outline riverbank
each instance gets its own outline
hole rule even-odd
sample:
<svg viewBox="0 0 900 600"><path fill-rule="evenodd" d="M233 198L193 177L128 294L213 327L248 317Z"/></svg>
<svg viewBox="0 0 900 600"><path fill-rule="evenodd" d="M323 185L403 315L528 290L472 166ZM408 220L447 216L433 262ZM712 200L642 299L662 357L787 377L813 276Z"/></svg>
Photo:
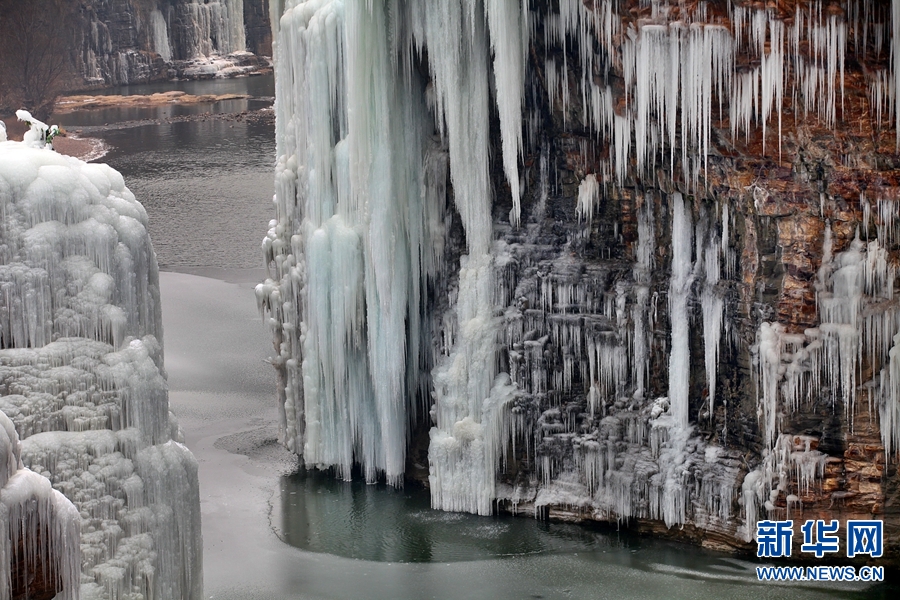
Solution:
<svg viewBox="0 0 900 600"><path fill-rule="evenodd" d="M68 132L63 130L62 134L54 139L52 145L53 149L60 154L77 158L86 162L96 161L106 155L109 149L108 145L101 139L87 136L82 136L75 132ZM13 116L0 119L6 127L8 139L15 141L21 141L25 132L29 127Z"/></svg>
<svg viewBox="0 0 900 600"><path fill-rule="evenodd" d="M144 107L177 104L190 104L213 103L226 100L248 99L252 96L245 94L214 94L194 95L178 90L171 91L144 95L137 94L125 95L73 95L60 97L56 102L53 114L57 114L84 109L119 107Z"/></svg>
<svg viewBox="0 0 900 600"><path fill-rule="evenodd" d="M53 142L53 149L61 154L75 157L86 162L96 161L106 155L108 151L108 146L101 140L97 138L81 137L74 135L58 136Z"/></svg>

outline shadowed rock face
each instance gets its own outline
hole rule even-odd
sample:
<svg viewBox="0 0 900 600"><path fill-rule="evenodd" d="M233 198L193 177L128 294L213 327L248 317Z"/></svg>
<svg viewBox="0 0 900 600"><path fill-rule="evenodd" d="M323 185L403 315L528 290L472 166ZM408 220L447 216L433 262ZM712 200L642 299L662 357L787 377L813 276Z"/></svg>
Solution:
<svg viewBox="0 0 900 600"><path fill-rule="evenodd" d="M29 533L26 540L26 534L20 532L14 541L11 559L11 599L16 600L51 600L63 589L57 566L58 557L47 552L49 523L41 523L35 510L26 515L26 524L22 531ZM43 549L35 552L34 548Z"/></svg>
<svg viewBox="0 0 900 600"><path fill-rule="evenodd" d="M531 305L522 315L535 338L550 334L540 359L526 358L525 378L547 380L546 392L527 394L516 401L529 421L535 447L519 454L515 472L506 474L515 499L548 505L549 514L569 519L639 518L638 529L666 532L663 523L653 524L651 496L637 490L640 469L629 465L642 451L629 430L632 420L647 421L647 400L669 394L671 344L672 196L683 192L694 224L693 281L689 297L690 351L689 417L693 438L721 449L716 468L688 449L684 481L694 486L686 510L692 525L676 534L713 547L742 546L747 474L759 469L769 480L757 518L792 518L883 519L896 537L896 456L886 465L879 410L879 371L888 367L886 353L874 350L845 365L832 356L837 373L831 376L809 365L795 407L781 390L791 373L779 375L775 442L767 442L762 415L761 324L776 323L782 328L779 365L789 368L794 352L810 345L803 331L822 327L826 319L816 297L835 293L822 269L826 229L830 230L833 255L846 251L857 236L864 241L879 239L894 265L898 248L887 224L867 215L878 200L890 212L898 189L895 132L890 122L876 122L871 81L889 57L889 41L878 52L853 15L824 2L825 17L847 24L843 71L834 75L837 103L834 123L807 107L798 70L785 58L784 95L769 115L765 134L758 115L746 131L732 135L734 93L712 96L708 158L695 183L684 177L680 147L686 143L680 103L675 137L649 155L656 167L638 169L633 140L624 179L614 176L615 143L597 131L587 81L610 92L614 114L636 123L636 88L623 83L642 76L623 72L622 53L629 31L646 40L649 26L668 27L679 19L695 21L690 4L665 16L635 2L619 2L620 29L605 49L593 34L580 39L576 31L555 42L550 19L536 19L528 54L524 115L538 123L526 141L522 229L510 228L507 215L512 206L503 172L495 165L495 232L513 248L506 286L517 291L507 306ZM592 410L585 391L604 377L591 380L590 337L632 355L635 310L643 310L635 290L644 286L633 267L639 260L639 216L643 210L652 226L652 268L647 286L655 314L646 333L648 381L644 401L634 397L634 376L617 377L614 386ZM721 278L713 284L723 315L713 406L704 361L704 288L703 245L729 235L728 247L717 249ZM624 298L624 321L611 309L592 310L582 302L547 309L547 284L610 302ZM588 222L576 212L580 183L591 173L608 174ZM605 467L596 491L585 495L575 489L585 482L586 446L599 441ZM734 478L732 492L722 492L731 514L711 515L702 489L714 478ZM816 3L782 3L768 18L788 28ZM764 59L745 43L734 55L734 78L759 68ZM897 334L894 300L863 296L868 312L883 314L891 323L887 337ZM717 3L710 3L705 23L721 23L734 35L734 18ZM623 499L610 499L611 483L622 477L634 503L622 516ZM780 477L764 464L780 442L787 467ZM558 333L571 322L586 337L580 350ZM542 150L552 179L545 202L540 201ZM854 401L838 379L848 371L856 372ZM595 61L586 76L581 42L590 43ZM801 41L797 56L813 63L811 44ZM576 364L570 384L559 377L573 358ZM540 14L553 15L556 8L540 2L531 4ZM542 495L546 489L569 485L573 492ZM767 30L764 58L771 58L772 30ZM782 345L789 334L800 334L796 347ZM550 486L533 484L541 471L546 485L549 462ZM816 474L805 481L798 474L804 467ZM578 473L575 484L564 481L566 472ZM499 135L494 137L494 156L501 154ZM757 4L735 3L753 14ZM646 479L651 482L659 468L652 466Z"/></svg>
<svg viewBox="0 0 900 600"><path fill-rule="evenodd" d="M244 20L247 37L247 50L257 55L272 57L272 37L268 2L264 0L251 0L244 2Z"/></svg>
<svg viewBox="0 0 900 600"><path fill-rule="evenodd" d="M73 56L73 64L78 75L70 86L74 88L162 80L180 75L179 63L215 53L223 56L235 52L249 51L262 56L271 56L271 37L266 0L217 0L209 3L190 0L95 0L82 4L78 11L78 25L75 35L77 49Z"/></svg>

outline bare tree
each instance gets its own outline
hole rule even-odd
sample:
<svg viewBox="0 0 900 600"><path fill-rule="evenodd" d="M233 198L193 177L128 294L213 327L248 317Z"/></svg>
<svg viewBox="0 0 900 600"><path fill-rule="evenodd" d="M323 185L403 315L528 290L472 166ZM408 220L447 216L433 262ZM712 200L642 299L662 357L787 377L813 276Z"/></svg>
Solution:
<svg viewBox="0 0 900 600"><path fill-rule="evenodd" d="M69 0L0 0L0 104L7 110L26 107L37 119L46 120L52 111L54 102L62 88L64 77L69 72L74 10Z"/></svg>

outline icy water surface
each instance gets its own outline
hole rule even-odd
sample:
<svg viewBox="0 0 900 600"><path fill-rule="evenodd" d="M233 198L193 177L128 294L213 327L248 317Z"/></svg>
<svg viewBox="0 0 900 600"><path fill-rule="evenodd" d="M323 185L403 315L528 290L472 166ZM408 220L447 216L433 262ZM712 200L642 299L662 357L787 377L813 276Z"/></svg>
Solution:
<svg viewBox="0 0 900 600"><path fill-rule="evenodd" d="M255 99L231 100L210 104L125 107L75 111L53 117L52 121L81 136L101 138L109 147L109 153L101 159L123 173L128 186L145 206L150 217L150 234L162 269L189 270L200 268L255 268L263 266L260 244L273 213L272 204L274 172L274 126L271 118L236 116L247 111L253 112L270 107L274 93L274 81L271 75L230 80L152 84L122 88L122 92L144 94L177 89L193 94L249 93Z"/></svg>
<svg viewBox="0 0 900 600"><path fill-rule="evenodd" d="M492 592L494 598L518 598L523 588L533 590L529 597L664 598L780 598L784 597L857 598L882 597L886 590L838 585L780 586L757 582L755 568L759 563L672 542L642 537L615 528L541 521L529 515L484 517L431 510L428 491L418 487L396 490L386 486L336 480L331 474L303 470L281 477L278 501L274 510L281 536L287 543L308 551L358 560L361 566L367 562L398 563L392 568L413 569L415 563L436 563L463 578L472 566L461 563L491 564L530 573ZM447 597L462 597L447 589Z"/></svg>
<svg viewBox="0 0 900 600"><path fill-rule="evenodd" d="M280 478L281 526L284 539L290 544L307 550L360 559L390 562L449 562L534 554L590 551L618 547L614 538L591 529L568 524L552 524L532 518L517 518L509 515L487 518L467 514L443 512L431 509L428 491L412 484L401 491L382 485L366 485L363 481L346 482L337 480L329 473L302 471Z"/></svg>

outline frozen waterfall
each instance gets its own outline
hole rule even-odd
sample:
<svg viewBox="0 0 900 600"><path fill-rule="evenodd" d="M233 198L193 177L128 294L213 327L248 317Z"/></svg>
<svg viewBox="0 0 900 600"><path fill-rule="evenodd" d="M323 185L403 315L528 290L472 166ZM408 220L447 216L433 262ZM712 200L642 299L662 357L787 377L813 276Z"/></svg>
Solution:
<svg viewBox="0 0 900 600"><path fill-rule="evenodd" d="M883 44L890 14L863 0L849 1L840 13L815 0L781 8L736 1L723 5L644 2L639 17L611 1L562 0L549 5L481 0L376 3L347 0L284 0L275 16L277 143L275 215L263 245L270 276L256 292L275 339L284 442L311 467L333 468L346 479L357 464L368 482L383 477L396 486L424 455L409 455L427 442L428 482L435 508L490 514L499 502L508 509L549 507L570 518L660 520L668 527L688 523L733 540L749 539L757 517L783 515L812 500L826 473L825 434L792 430L792 416L828 398L848 439L864 439L856 428L861 397L880 407L881 440L891 461L900 443L894 260L889 257L896 192L885 182L876 206L824 190L830 184L785 151L783 127L840 128L853 110L871 110L881 128L897 119L896 37ZM860 75L869 100L846 95L850 54L875 66ZM775 184L732 171L748 156L781 177ZM833 252L821 222L841 218L841 252ZM814 206L795 200L800 185L816 185ZM760 259L773 244L785 252L781 266ZM802 252L808 230L822 233L814 252Z"/></svg>

